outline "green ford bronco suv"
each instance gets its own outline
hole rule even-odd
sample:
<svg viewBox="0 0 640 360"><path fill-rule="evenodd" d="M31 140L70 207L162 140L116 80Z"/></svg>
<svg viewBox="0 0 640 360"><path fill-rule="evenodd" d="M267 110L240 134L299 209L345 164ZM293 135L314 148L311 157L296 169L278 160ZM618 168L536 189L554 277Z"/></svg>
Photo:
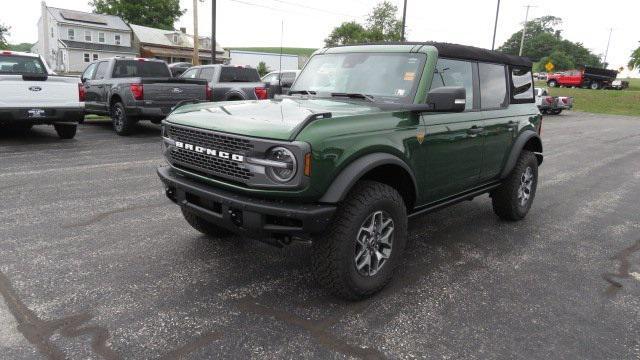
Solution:
<svg viewBox="0 0 640 360"><path fill-rule="evenodd" d="M504 220L520 220L527 214L535 197L538 167L542 161L541 116L535 104L530 60L472 47L436 42L348 46L319 50L312 56L287 95L272 100L189 104L177 107L163 123L163 151L169 165L157 169L170 199L180 206L187 222L201 232L218 238L229 231L282 246L296 239L311 240L318 280L333 293L347 299L365 298L383 288L402 259L407 242L407 219L489 192L495 213Z"/></svg>

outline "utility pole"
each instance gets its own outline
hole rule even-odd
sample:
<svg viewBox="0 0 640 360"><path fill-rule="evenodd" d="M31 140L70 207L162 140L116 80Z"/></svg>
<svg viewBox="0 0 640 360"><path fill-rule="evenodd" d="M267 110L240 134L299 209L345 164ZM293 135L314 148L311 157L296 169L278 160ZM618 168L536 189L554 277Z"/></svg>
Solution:
<svg viewBox="0 0 640 360"><path fill-rule="evenodd" d="M404 0L403 14L402 23L401 41L404 42L406 41L405 37L406 19L407 1L408 0Z"/></svg>
<svg viewBox="0 0 640 360"><path fill-rule="evenodd" d="M603 64L603 68L606 68L607 66L606 59L607 61L608 52L611 38L612 32L613 29L611 27L610 30L608 40L604 57Z"/></svg>
<svg viewBox="0 0 640 360"><path fill-rule="evenodd" d="M528 16L530 8L532 7L536 7L537 6L527 5L526 6L526 12L524 25L522 34L520 48L519 52L519 56L522 56L524 41L526 33L526 29L528 20Z"/></svg>
<svg viewBox="0 0 640 360"><path fill-rule="evenodd" d="M193 65L199 65L199 46L198 23L198 11L197 13L198 4L197 4L199 0L193 0L193 14L194 20L193 18L194 26L194 33L193 40L194 46L193 55L193 59L192 61Z"/></svg>
<svg viewBox="0 0 640 360"><path fill-rule="evenodd" d="M212 41L211 45L212 49L212 64L215 64L216 60L216 47L217 49L216 42L216 0L212 0Z"/></svg>
<svg viewBox="0 0 640 360"><path fill-rule="evenodd" d="M497 28L498 20L500 5L500 0L497 1L497 6L495 20L493 36L492 45L491 51L495 49L495 41Z"/></svg>

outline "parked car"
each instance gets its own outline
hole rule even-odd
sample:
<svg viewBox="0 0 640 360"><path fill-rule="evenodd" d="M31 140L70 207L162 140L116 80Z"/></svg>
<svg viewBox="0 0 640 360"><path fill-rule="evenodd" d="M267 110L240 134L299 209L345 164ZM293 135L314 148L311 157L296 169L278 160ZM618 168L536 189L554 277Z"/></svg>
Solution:
<svg viewBox="0 0 640 360"><path fill-rule="evenodd" d="M539 73L537 77L538 80L547 80L548 76L548 74L543 72L541 73Z"/></svg>
<svg viewBox="0 0 640 360"><path fill-rule="evenodd" d="M111 116L114 129L118 135L128 135L133 131L137 122L141 120L150 120L155 123L159 123L178 103L186 101L203 101L211 99L211 93L206 81L195 79L173 78L168 66L164 61L152 59L132 58L113 58L93 62L86 69L81 77L86 94L86 113Z"/></svg>
<svg viewBox="0 0 640 360"><path fill-rule="evenodd" d="M618 71L585 66L582 70L570 70L565 72L548 75L547 84L550 87L566 86L567 87L580 87L589 88L594 90L606 88L610 88L618 73Z"/></svg>
<svg viewBox="0 0 640 360"><path fill-rule="evenodd" d="M85 92L78 78L58 76L51 70L39 55L30 53L7 51L0 51L0 126L7 126L28 129L35 125L53 125L59 137L63 139L70 139L74 137L77 129L77 123L84 117L84 108Z"/></svg>
<svg viewBox="0 0 640 360"><path fill-rule="evenodd" d="M216 65L208 65L194 66L180 76L184 79L203 79L207 80L212 90L212 101L219 101L256 100L263 100L268 98L268 93L267 86L262 82L256 69L250 67L214 64Z"/></svg>
<svg viewBox="0 0 640 360"><path fill-rule="evenodd" d="M269 86L269 95L271 98L277 95L283 94L287 94L290 88L293 84L300 73L300 70L283 70L282 72L278 71L271 72L262 77L261 81Z"/></svg>
<svg viewBox="0 0 640 360"><path fill-rule="evenodd" d="M535 88L535 94L536 104L538 108L542 114L547 114L558 115L564 110L571 110L573 107L573 97L559 96L555 97L548 94L548 90L543 88Z"/></svg>
<svg viewBox="0 0 640 360"><path fill-rule="evenodd" d="M174 77L178 77L187 70L194 65L188 62L176 62L178 63L173 63L169 64L169 69L170 69L173 76Z"/></svg>
<svg viewBox="0 0 640 360"><path fill-rule="evenodd" d="M186 221L195 229L216 239L232 231L282 247L299 238L311 240L312 268L321 284L337 295L349 299L363 299L381 290L391 279L395 268L404 261L408 218L413 218L489 192L495 214L509 222L525 218L536 195L538 167L542 162L541 116L535 104L530 59L462 45L435 43L402 44L346 46L319 50L311 57L287 96L274 100L234 103L205 103L180 106L163 123L163 153L170 165L157 168L168 198L180 206Z"/></svg>
<svg viewBox="0 0 640 360"><path fill-rule="evenodd" d="M612 89L621 90L625 89L629 87L629 81L619 79L615 79L617 80L612 81L610 88Z"/></svg>

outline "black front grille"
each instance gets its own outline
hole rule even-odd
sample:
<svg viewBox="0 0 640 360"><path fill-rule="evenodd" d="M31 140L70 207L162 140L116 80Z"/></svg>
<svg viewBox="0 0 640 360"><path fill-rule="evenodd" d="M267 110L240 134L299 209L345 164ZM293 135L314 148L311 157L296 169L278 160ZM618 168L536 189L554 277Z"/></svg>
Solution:
<svg viewBox="0 0 640 360"><path fill-rule="evenodd" d="M220 177L245 183L253 177L253 174L240 163L235 161L179 148L173 147L170 152L170 162L176 166L203 173L215 177ZM249 140L211 132L194 129L189 129L181 127L167 126L166 131L166 135L173 140L196 146L227 152L240 155L246 155L248 151L252 150L253 146Z"/></svg>
<svg viewBox="0 0 640 360"><path fill-rule="evenodd" d="M241 154L253 150L253 146L250 140L241 138L193 129L189 129L181 127L169 126L167 128L168 137L175 140L208 148L232 152L232 153Z"/></svg>

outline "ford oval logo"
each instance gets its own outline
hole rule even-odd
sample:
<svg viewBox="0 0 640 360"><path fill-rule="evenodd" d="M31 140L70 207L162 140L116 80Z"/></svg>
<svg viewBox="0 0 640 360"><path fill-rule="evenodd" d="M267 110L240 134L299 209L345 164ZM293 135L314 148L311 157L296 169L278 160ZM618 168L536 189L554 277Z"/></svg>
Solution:
<svg viewBox="0 0 640 360"><path fill-rule="evenodd" d="M179 88L173 88L171 91L171 92L176 94L184 92L183 91L183 90Z"/></svg>
<svg viewBox="0 0 640 360"><path fill-rule="evenodd" d="M42 90L42 88L38 86L33 86L29 87L29 90L32 91L37 92Z"/></svg>

